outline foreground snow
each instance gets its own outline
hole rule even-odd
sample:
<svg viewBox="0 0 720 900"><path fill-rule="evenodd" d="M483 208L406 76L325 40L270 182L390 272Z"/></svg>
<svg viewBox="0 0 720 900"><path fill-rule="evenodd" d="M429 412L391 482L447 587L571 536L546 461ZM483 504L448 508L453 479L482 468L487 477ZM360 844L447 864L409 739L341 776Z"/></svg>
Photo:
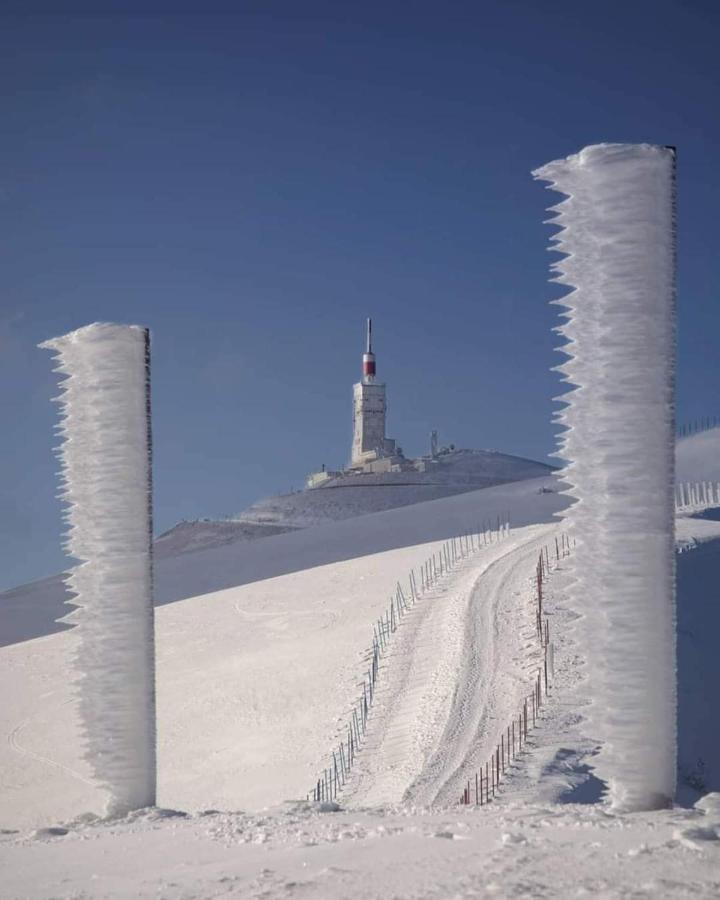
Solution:
<svg viewBox="0 0 720 900"><path fill-rule="evenodd" d="M388 809L362 812L323 812L303 802L255 815L215 812L169 817L155 810L113 823L70 827L66 835L31 834L3 835L0 846L4 896L30 898L213 898L217 897L408 898L490 897L711 898L720 894L720 797L712 794L699 809L618 816L601 807L507 803L478 810L466 807L441 810Z"/></svg>

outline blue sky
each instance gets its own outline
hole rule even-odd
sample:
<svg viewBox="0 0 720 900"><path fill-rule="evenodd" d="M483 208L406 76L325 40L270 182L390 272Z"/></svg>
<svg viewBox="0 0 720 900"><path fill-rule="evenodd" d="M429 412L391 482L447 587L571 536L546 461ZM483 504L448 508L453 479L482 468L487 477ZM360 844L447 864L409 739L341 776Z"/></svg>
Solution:
<svg viewBox="0 0 720 900"><path fill-rule="evenodd" d="M598 141L672 143L679 147L679 418L718 414L718 276L720 9L716 2L651 2L285 3L234 3L235 14L193 12L192 6L124 3L122 15L109 4L72 5L72 15L3 14L0 31L0 198L0 409L5 426L0 452L1 587L50 574L63 565L51 430L57 413L50 355L34 348L37 342L96 320L149 324L154 334L155 521L161 531L183 518L236 513L261 496L300 487L307 472L347 461L351 433L351 386L359 372L365 315L374 316L379 373L388 383L390 432L411 455L425 451L431 427L458 446L495 448L540 459L553 449L554 340L544 208L551 195L528 174L534 167Z"/></svg>

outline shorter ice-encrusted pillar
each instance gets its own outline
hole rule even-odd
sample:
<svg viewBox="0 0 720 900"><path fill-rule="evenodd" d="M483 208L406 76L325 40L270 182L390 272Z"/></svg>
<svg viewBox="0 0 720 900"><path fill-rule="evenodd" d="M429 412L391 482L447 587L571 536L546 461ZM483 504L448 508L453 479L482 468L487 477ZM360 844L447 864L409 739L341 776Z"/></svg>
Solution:
<svg viewBox="0 0 720 900"><path fill-rule="evenodd" d="M79 563L65 576L71 604L77 607L62 620L77 625L76 688L86 757L100 786L109 792L108 813L114 815L156 804L156 751L152 550L152 513L149 332L142 327L96 323L39 345L55 353L58 372L67 377L61 381L60 410L62 500L66 501L66 551Z"/></svg>
<svg viewBox="0 0 720 900"><path fill-rule="evenodd" d="M676 692L674 532L675 199L675 150L664 146L605 144L588 147L568 158L549 163L533 174L565 197L553 209L552 224L560 227L552 247L564 256L553 265L557 282L573 290L555 302L565 307L563 324L557 330L567 341L559 349L570 358L557 368L573 388L560 399L567 405L557 418L566 428L557 454L568 461L561 477L576 501L567 514L567 526L577 543L568 563L574 578L570 596L582 617L579 627L585 631L588 689L593 700L589 715L591 732L601 743L595 766L597 775L608 783L612 805L618 809L645 810L666 806L673 800L676 772Z"/></svg>

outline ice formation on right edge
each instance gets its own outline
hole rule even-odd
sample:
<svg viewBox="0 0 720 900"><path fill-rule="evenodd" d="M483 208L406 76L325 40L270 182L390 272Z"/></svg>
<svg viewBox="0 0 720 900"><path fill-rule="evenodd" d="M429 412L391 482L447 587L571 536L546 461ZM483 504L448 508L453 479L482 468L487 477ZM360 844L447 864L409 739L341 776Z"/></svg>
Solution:
<svg viewBox="0 0 720 900"><path fill-rule="evenodd" d="M567 405L557 416L563 427L557 455L567 461L561 476L576 501L566 515L566 525L577 542L572 558L572 600L583 618L591 706L590 727L601 743L595 773L608 783L612 806L624 810L646 810L668 806L674 796L676 773L676 694L674 513L675 228L675 153L673 148L651 145L599 144L539 168L532 174L566 197L550 210L557 214L549 223L562 229L550 239L562 258L552 265L556 282L573 289L554 303L565 307L563 324L556 329L567 341L559 349L569 357L557 369L573 388L560 399Z"/></svg>

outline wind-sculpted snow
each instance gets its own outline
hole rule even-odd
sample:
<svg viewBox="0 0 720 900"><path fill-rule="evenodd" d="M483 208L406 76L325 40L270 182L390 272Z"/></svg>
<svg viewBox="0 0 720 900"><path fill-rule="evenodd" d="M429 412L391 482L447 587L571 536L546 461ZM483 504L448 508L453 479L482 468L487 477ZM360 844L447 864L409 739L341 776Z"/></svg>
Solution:
<svg viewBox="0 0 720 900"><path fill-rule="evenodd" d="M533 174L567 197L551 210L557 215L549 222L562 228L552 239L563 258L552 265L556 282L573 289L555 303L564 307L564 322L557 330L567 341L560 349L570 358L557 367L565 381L576 386L560 399L567 405L556 418L567 429L560 435L558 455L568 462L561 475L575 501L566 518L577 545L571 559L574 577L571 599L582 613L588 651L587 672L591 694L604 700L592 706L591 724L602 745L596 773L608 782L611 799L617 808L644 809L666 806L674 794L676 689L673 527L674 411L674 150L660 146L607 144L588 147L573 156L547 164Z"/></svg>
<svg viewBox="0 0 720 900"><path fill-rule="evenodd" d="M110 792L109 811L116 814L155 803L155 730L154 659L151 552L150 445L148 396L149 345L147 331L133 326L94 324L40 345L57 354L57 371L66 377L61 383L59 432L63 439L60 449L62 497L66 504L66 551L80 563L65 576L75 609L63 620L77 624L76 692L84 738L85 757L100 785Z"/></svg>

